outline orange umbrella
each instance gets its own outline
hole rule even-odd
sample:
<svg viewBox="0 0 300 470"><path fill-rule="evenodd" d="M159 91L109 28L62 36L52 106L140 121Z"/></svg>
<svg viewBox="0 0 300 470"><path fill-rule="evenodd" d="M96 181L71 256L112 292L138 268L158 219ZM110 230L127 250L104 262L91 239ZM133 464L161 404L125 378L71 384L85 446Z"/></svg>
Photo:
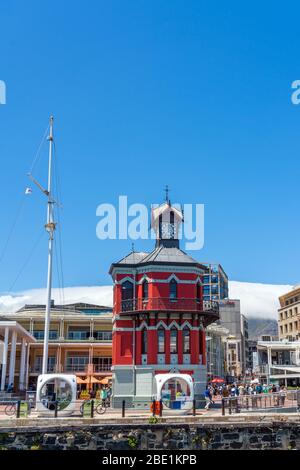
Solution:
<svg viewBox="0 0 300 470"><path fill-rule="evenodd" d="M76 378L77 384L87 384L89 382L88 379L83 379L80 377L78 377Z"/></svg>
<svg viewBox="0 0 300 470"><path fill-rule="evenodd" d="M109 384L112 380L112 377L110 376L106 376L108 377L105 377L102 379L100 381L101 384L105 385Z"/></svg>
<svg viewBox="0 0 300 470"><path fill-rule="evenodd" d="M91 375L90 382L91 384L100 383L101 381L92 376Z"/></svg>

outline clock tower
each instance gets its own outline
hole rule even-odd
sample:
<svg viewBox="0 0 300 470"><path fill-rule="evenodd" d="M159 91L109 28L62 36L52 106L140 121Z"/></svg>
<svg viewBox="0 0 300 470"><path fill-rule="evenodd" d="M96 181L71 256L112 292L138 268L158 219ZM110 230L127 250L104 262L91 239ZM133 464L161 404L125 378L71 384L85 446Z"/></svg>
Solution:
<svg viewBox="0 0 300 470"><path fill-rule="evenodd" d="M172 205L167 197L165 202L152 210L151 225L156 234L156 242L154 250L149 253L133 251L119 261L111 265L110 271L114 284L113 329L113 355L112 359L113 383L113 392L112 403L114 407L120 407L124 399L127 406L148 408L152 398L154 377L157 374L172 372L190 374L194 382L196 399L201 397L204 392L206 384L206 356L205 327L219 318L218 302L203 301L202 288L202 277L207 268L180 249L179 242L179 232L183 219L183 212Z"/></svg>

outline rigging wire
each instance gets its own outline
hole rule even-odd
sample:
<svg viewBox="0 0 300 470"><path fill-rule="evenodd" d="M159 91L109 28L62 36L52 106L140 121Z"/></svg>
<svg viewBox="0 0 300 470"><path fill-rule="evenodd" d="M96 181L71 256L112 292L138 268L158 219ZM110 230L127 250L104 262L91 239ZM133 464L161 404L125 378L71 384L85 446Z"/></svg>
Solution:
<svg viewBox="0 0 300 470"><path fill-rule="evenodd" d="M39 236L35 242L27 257L24 262L16 277L15 278L8 291L8 293L12 293L11 292L19 278L23 272L27 265L31 259L38 245L42 238L45 233L44 229L40 232Z"/></svg>
<svg viewBox="0 0 300 470"><path fill-rule="evenodd" d="M7 248L11 239L15 228L21 213L24 203L25 199L25 195L23 195L18 206L16 214L12 224L0 255L0 265L2 261L3 260L6 253Z"/></svg>
<svg viewBox="0 0 300 470"><path fill-rule="evenodd" d="M0 266L5 256L7 249L12 237L16 226L22 211L24 205L25 197L26 199L26 194L24 193L17 208L16 214L14 218L6 239L0 254ZM42 146L46 139L48 133L49 127L49 123L44 133L35 155L31 164L29 173L31 174L32 171L36 165L39 159L40 159Z"/></svg>
<svg viewBox="0 0 300 470"><path fill-rule="evenodd" d="M48 134L50 124L48 122L48 124L44 133L41 141L38 148L34 158L31 164L30 171L29 169L29 174L31 174L38 161L40 158L41 154L41 150L42 146L45 141Z"/></svg>
<svg viewBox="0 0 300 470"><path fill-rule="evenodd" d="M61 207L60 203L61 199L61 187L59 173L58 159L57 156L55 141L54 142L54 151L53 153L54 157L53 161L54 163L54 167L55 185L58 204L56 206L57 219L58 231L58 251L59 251L58 255L57 264L60 271L61 288L62 294L61 292L62 298L62 306L65 302L64 293L64 272L63 268L62 245L62 236L61 229L62 231L60 212Z"/></svg>
<svg viewBox="0 0 300 470"><path fill-rule="evenodd" d="M57 273L58 286L59 298L60 305L62 305L62 295L61 282L59 266L58 260L57 249L57 244L55 238L54 241L54 249L56 265Z"/></svg>

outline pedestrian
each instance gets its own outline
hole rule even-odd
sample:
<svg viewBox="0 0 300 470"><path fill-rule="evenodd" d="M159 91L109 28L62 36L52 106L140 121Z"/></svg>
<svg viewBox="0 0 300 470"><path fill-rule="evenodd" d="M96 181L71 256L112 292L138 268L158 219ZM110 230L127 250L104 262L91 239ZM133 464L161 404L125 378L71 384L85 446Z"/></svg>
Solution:
<svg viewBox="0 0 300 470"><path fill-rule="evenodd" d="M287 390L285 386L283 385L282 385L279 392L280 401L280 405L283 406L284 406L287 393Z"/></svg>
<svg viewBox="0 0 300 470"><path fill-rule="evenodd" d="M212 398L211 391L209 387L207 387L204 394L205 399L206 403L205 408L207 411L212 403L213 404Z"/></svg>
<svg viewBox="0 0 300 470"><path fill-rule="evenodd" d="M102 401L102 405L105 406L106 406L107 395L107 391L106 387L104 387L101 389L100 396L100 397Z"/></svg>

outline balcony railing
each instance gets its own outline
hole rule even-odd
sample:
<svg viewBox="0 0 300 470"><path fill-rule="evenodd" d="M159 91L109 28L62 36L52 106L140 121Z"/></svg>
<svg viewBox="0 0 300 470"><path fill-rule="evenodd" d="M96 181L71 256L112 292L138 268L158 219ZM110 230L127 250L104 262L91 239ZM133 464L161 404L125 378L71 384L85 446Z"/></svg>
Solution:
<svg viewBox="0 0 300 470"><path fill-rule="evenodd" d="M125 300L121 301L121 312L131 312L152 311L175 311L188 312L211 313L217 316L219 315L219 306L218 302L214 301L205 301L201 302L193 298L178 298L174 299L166 298L153 298L143 299L139 298L137 299L133 299Z"/></svg>

